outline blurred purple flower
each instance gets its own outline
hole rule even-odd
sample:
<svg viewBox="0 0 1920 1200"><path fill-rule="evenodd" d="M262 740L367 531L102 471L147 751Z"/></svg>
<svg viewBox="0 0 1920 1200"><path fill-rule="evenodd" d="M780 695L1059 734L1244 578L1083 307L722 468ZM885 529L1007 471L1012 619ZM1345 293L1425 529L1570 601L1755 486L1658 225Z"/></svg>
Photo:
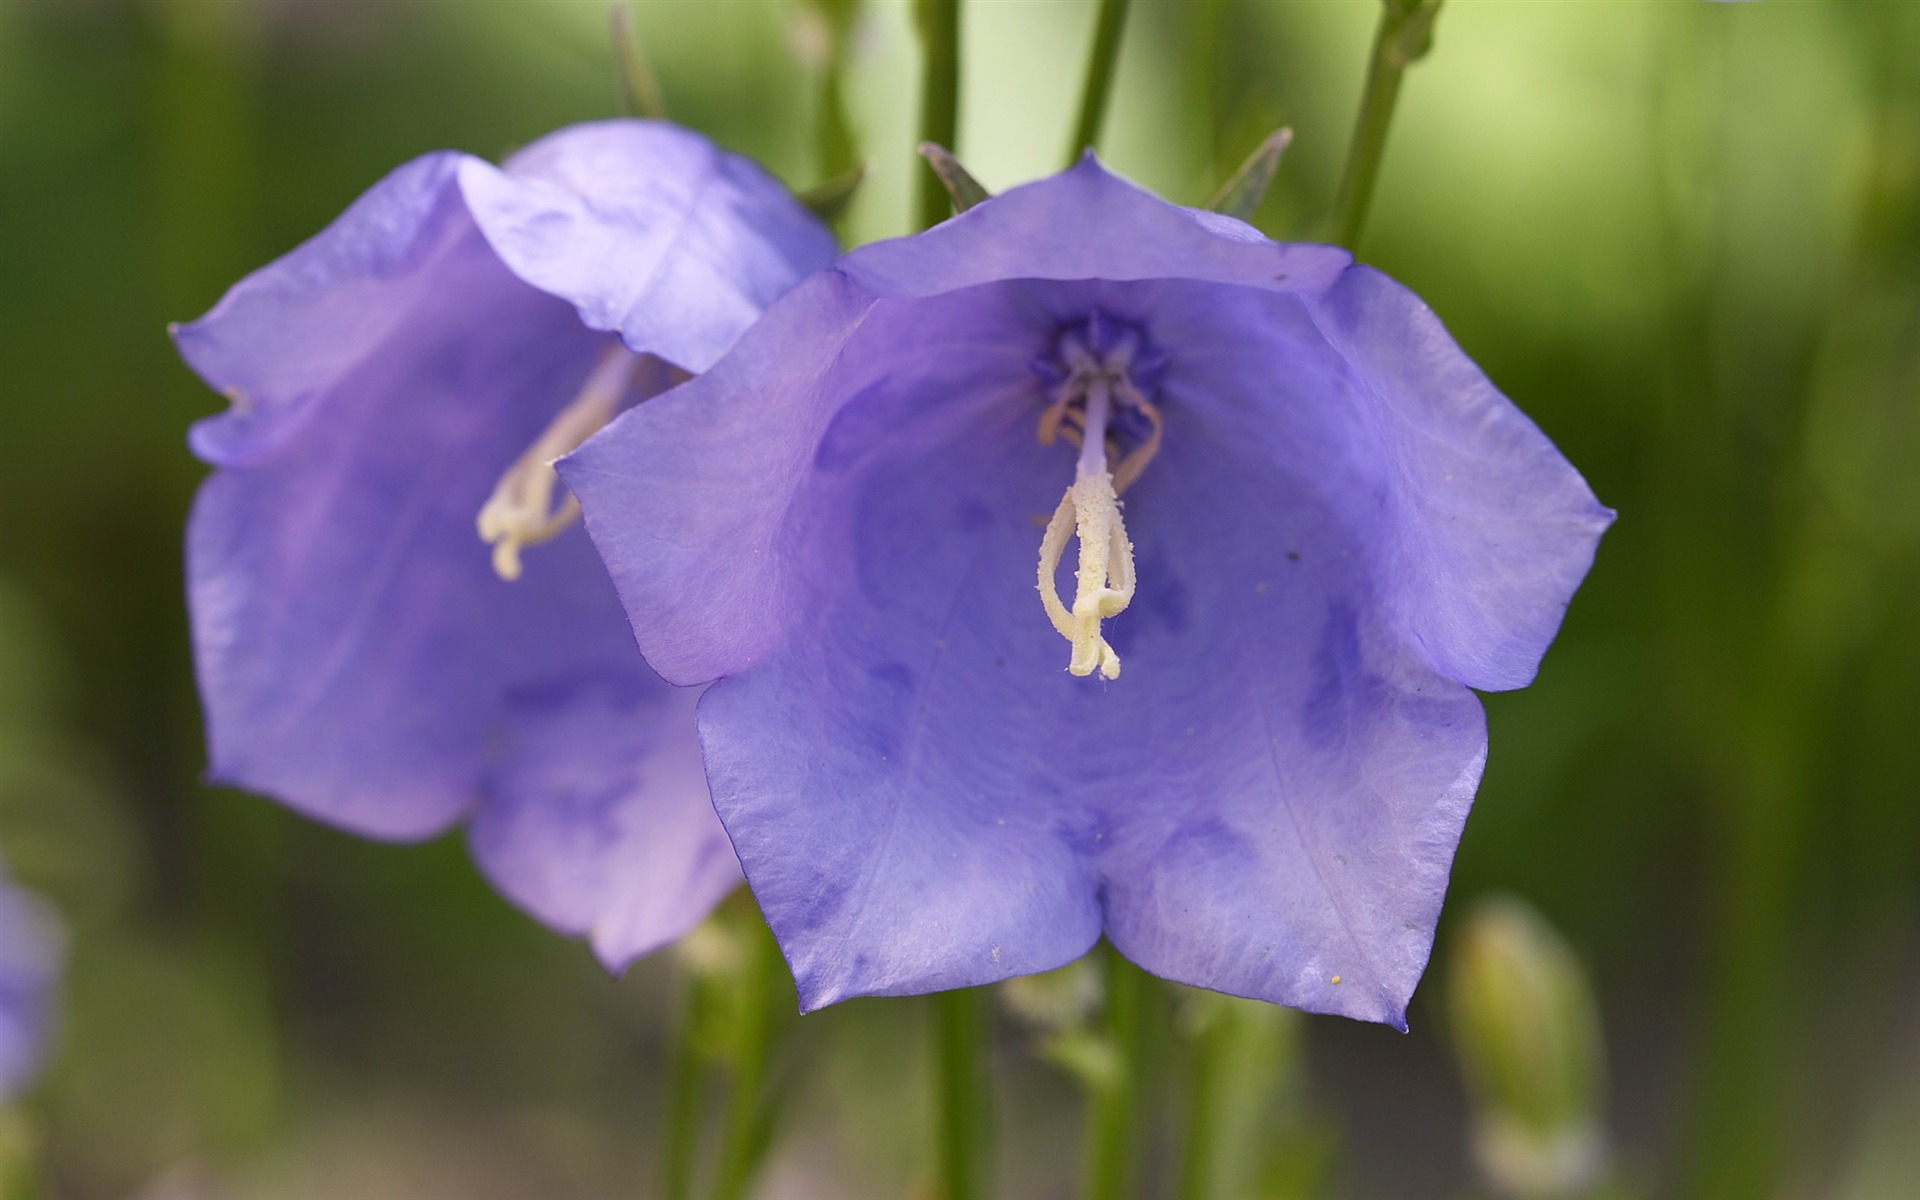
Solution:
<svg viewBox="0 0 1920 1200"><path fill-rule="evenodd" d="M570 127L530 145L499 168L461 153L433 153L398 168L316 238L238 283L205 318L174 330L181 354L233 407L193 428L193 449L217 469L198 495L187 534L192 625L214 780L266 792L302 812L373 838L432 837L466 814L476 860L500 890L553 927L585 936L615 967L683 933L739 880L738 869L707 798L691 712L696 696L663 684L641 661L606 575L547 464L621 408L710 365L775 297L837 253L831 234L759 167L671 124L627 120Z"/></svg>
<svg viewBox="0 0 1920 1200"><path fill-rule="evenodd" d="M12 885L0 867L0 1105L16 1097L32 1080L44 1057L54 991L63 956L63 938L57 922L36 898Z"/></svg>
<svg viewBox="0 0 1920 1200"><path fill-rule="evenodd" d="M781 300L707 375L616 422L562 463L651 663L674 683L714 681L698 710L713 798L810 1009L853 995L918 993L1041 971L1077 958L1104 932L1122 953L1158 975L1231 993L1399 1025L1428 954L1454 850L1486 757L1484 715L1470 688L1509 689L1529 683L1611 516L1545 436L1485 379L1415 295L1333 247L1274 244L1236 220L1168 205L1088 161L1062 175L1006 193L923 235L861 248ZM1056 565L1076 533L1082 542L1072 604L1056 598Z"/></svg>

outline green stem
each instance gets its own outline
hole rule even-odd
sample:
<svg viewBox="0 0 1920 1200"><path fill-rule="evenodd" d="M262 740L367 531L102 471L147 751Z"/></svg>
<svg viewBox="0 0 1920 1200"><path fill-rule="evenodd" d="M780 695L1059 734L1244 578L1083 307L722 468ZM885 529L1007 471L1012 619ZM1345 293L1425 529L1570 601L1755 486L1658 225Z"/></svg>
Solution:
<svg viewBox="0 0 1920 1200"><path fill-rule="evenodd" d="M622 2L609 10L610 32L613 45L617 79L624 109L628 115L652 119L664 119L667 115L663 91L638 36L630 9Z"/></svg>
<svg viewBox="0 0 1920 1200"><path fill-rule="evenodd" d="M836 58L823 77L816 123L816 153L820 174L823 179L831 179L844 175L859 161L859 154L846 110L842 69L836 51Z"/></svg>
<svg viewBox="0 0 1920 1200"><path fill-rule="evenodd" d="M691 971L682 970L682 991L672 1039L668 1049L663 1191L664 1200L690 1200L693 1193L693 1177L698 1151L702 1069L691 1035L696 1023L693 1010L700 985Z"/></svg>
<svg viewBox="0 0 1920 1200"><path fill-rule="evenodd" d="M814 138L817 170L822 180L833 180L850 172L859 160L859 151L847 110L845 94L845 69L863 0L812 0L810 5L824 29L827 43L825 56L820 68L819 87L814 118Z"/></svg>
<svg viewBox="0 0 1920 1200"><path fill-rule="evenodd" d="M1350 249L1356 245L1368 212L1400 86L1406 67L1425 54L1431 43L1431 31L1441 0L1386 0L1370 58L1360 111L1334 208L1333 241Z"/></svg>
<svg viewBox="0 0 1920 1200"><path fill-rule="evenodd" d="M773 1104L766 1084L773 1030L775 982L779 960L771 935L758 930L738 983L741 998L737 1008L737 1054L726 1105L714 1186L711 1193L713 1200L741 1200L764 1158L772 1137Z"/></svg>
<svg viewBox="0 0 1920 1200"><path fill-rule="evenodd" d="M938 993L933 999L934 1043L939 1181L938 1200L983 1200L990 1195L992 1100L989 1075L989 1019L985 989L971 988Z"/></svg>
<svg viewBox="0 0 1920 1200"><path fill-rule="evenodd" d="M1078 115L1067 157L1067 165L1072 166L1084 152L1095 147L1103 122L1112 86L1129 0L1101 0L1096 20L1094 41Z"/></svg>
<svg viewBox="0 0 1920 1200"><path fill-rule="evenodd" d="M917 15L924 51L924 61L920 142L932 142L949 150L956 150L958 120L960 59L959 32L960 0L917 0ZM930 167L923 163L918 167L917 228L928 228L946 219L951 210L948 192Z"/></svg>
<svg viewBox="0 0 1920 1200"><path fill-rule="evenodd" d="M1221 1115L1217 1101L1221 1071L1220 1052L1223 1040L1216 1026L1202 1032L1194 1046L1184 1150L1174 1195L1177 1200L1211 1200L1218 1193L1224 1140L1212 1134Z"/></svg>
<svg viewBox="0 0 1920 1200"><path fill-rule="evenodd" d="M1304 1119L1299 1100L1304 1088L1300 1015L1293 1010L1214 994L1188 994L1182 1024L1191 1064L1175 1200L1234 1200L1250 1194L1285 1196L1320 1194L1312 1184L1323 1175L1327 1146Z"/></svg>
<svg viewBox="0 0 1920 1200"><path fill-rule="evenodd" d="M1085 1200L1123 1200L1133 1189L1136 1159L1142 1030L1140 1018L1144 977L1109 945L1101 945L1105 971L1105 1035L1115 1053L1119 1069L1111 1079L1090 1091L1086 1170L1084 1188Z"/></svg>

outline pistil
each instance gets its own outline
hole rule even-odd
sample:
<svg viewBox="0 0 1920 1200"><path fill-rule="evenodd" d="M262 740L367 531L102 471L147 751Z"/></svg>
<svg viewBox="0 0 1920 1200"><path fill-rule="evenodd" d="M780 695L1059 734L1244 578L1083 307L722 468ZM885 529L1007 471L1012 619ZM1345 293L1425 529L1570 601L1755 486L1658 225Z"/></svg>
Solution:
<svg viewBox="0 0 1920 1200"><path fill-rule="evenodd" d="M1038 586L1044 608L1056 631L1072 645L1068 671L1083 678L1096 672L1109 681L1120 675L1121 659L1101 634L1101 622L1122 612L1134 597L1136 585L1132 549L1120 510L1119 493L1136 480L1157 451L1163 427L1159 412L1136 387L1129 372L1139 342L1131 334L1119 339L1111 351L1097 358L1080 336L1070 333L1060 342L1066 377L1040 422L1039 440L1046 445L1062 435L1079 446L1074 479L1046 527L1039 554ZM1109 436L1116 406L1138 412L1151 432L1124 456ZM1074 601L1070 609L1058 595L1055 577L1069 540L1077 536L1080 544ZM1091 320L1089 328L1097 347L1102 326Z"/></svg>
<svg viewBox="0 0 1920 1200"><path fill-rule="evenodd" d="M573 450L608 423L618 413L641 359L617 342L603 354L580 393L567 404L519 458L505 471L475 518L480 538L493 546L492 565L500 579L514 581L522 574L521 548L551 541L579 518L579 501L569 492L555 506L554 493L560 482L552 464Z"/></svg>

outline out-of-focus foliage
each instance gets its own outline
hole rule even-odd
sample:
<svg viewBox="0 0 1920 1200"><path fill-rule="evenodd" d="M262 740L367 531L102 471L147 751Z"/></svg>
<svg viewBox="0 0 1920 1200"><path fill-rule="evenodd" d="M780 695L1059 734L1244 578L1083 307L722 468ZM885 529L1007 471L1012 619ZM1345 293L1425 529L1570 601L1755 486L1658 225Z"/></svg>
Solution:
<svg viewBox="0 0 1920 1200"><path fill-rule="evenodd" d="M1455 904L1494 887L1528 896L1584 957L1608 1028L1609 1121L1623 1176L1650 1192L1697 1197L1910 1195L1920 1039L1910 998L1920 966L1920 120L1920 5L1850 3L1479 4L1455 0L1440 12L1433 51L1407 75L1361 254L1415 288L1621 514L1534 688L1489 699L1493 756L1455 871ZM198 474L181 432L218 404L171 355L164 323L197 315L234 279L308 235L397 162L439 146L497 155L559 124L619 111L603 7L592 3L344 4L326 0L0 0L0 843L17 875L63 908L74 936L57 1065L4 1136L30 1140L61 1197L635 1195L654 1179L673 967L664 955L610 983L585 953L514 914L474 877L460 846L370 846L299 821L261 799L205 789L180 590L179 535ZM1278 237L1322 235L1378 9L1369 2L1137 0L1102 147L1112 166L1175 199L1203 204L1260 140L1284 124L1298 135L1255 221ZM857 157L873 167L841 224L853 242L907 231L916 65L906 1L655 0L635 10L673 115L808 187ZM1412 1037L1321 1019L1298 1020L1302 1099L1271 1102L1307 1161L1337 1140L1340 1194L1442 1197L1467 1180L1467 1107L1445 1048L1435 978L1415 1001ZM922 1175L929 1124L918 1005L859 1002L803 1019L782 1036L801 1053L766 1195L901 1195ZM1055 169L1073 113L1093 4L975 2L966 7L959 157L993 191ZM998 1055L1004 1195L1059 1195L1075 1172L1078 1087L1009 1028ZM1171 1189L1186 1091L1169 1073L1142 1119L1142 1162ZM1165 1061L1190 1061L1165 996L1142 1010ZM822 114L829 63L846 119Z"/></svg>

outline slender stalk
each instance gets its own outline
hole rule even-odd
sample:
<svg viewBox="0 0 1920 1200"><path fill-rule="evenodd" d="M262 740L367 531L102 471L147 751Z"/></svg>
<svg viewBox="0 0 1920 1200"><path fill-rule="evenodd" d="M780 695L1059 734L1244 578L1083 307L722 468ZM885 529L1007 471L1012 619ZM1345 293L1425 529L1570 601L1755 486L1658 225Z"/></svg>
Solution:
<svg viewBox="0 0 1920 1200"><path fill-rule="evenodd" d="M617 3L609 11L610 32L614 50L616 73L623 106L628 115L662 120L667 116L663 90L639 39L631 11L625 3Z"/></svg>
<svg viewBox="0 0 1920 1200"><path fill-rule="evenodd" d="M1357 122L1334 206L1333 241L1352 249L1362 229L1385 146L1386 137L1404 69L1391 65L1383 51L1393 18L1383 13L1370 61Z"/></svg>
<svg viewBox="0 0 1920 1200"><path fill-rule="evenodd" d="M859 160L858 148L846 106L844 77L852 40L866 0L802 0L810 36L800 39L814 50L805 56L816 74L818 87L813 116L813 138L817 172L822 180L831 180L847 174Z"/></svg>
<svg viewBox="0 0 1920 1200"><path fill-rule="evenodd" d="M917 15L924 51L924 61L920 141L957 150L960 63L959 28L960 0L917 0ZM917 173L917 228L928 228L946 219L951 210L947 190L929 166L921 164Z"/></svg>
<svg viewBox="0 0 1920 1200"><path fill-rule="evenodd" d="M1176 1200L1236 1200L1264 1187L1263 1195L1307 1195L1308 1188L1277 1186L1283 1178L1304 1184L1318 1176L1324 1145L1305 1124L1298 1099L1304 1089L1300 1019L1295 1011L1214 994L1187 994L1182 1024L1191 1062L1183 1135L1184 1145L1173 1194Z"/></svg>
<svg viewBox="0 0 1920 1200"><path fill-rule="evenodd" d="M992 1101L989 1074L989 1019L985 989L973 988L939 993L933 999L933 1037L939 1181L938 1200L983 1200L990 1195Z"/></svg>
<svg viewBox="0 0 1920 1200"><path fill-rule="evenodd" d="M1221 1076L1225 1065L1221 1060L1224 1038L1219 1034L1217 1020L1213 1027L1202 1031L1196 1041L1193 1052L1184 1149L1174 1194L1176 1200L1210 1200L1217 1195L1222 1168L1223 1139L1212 1135L1221 1115L1218 1102Z"/></svg>
<svg viewBox="0 0 1920 1200"><path fill-rule="evenodd" d="M1442 0L1384 0L1382 15L1373 46L1359 114L1334 208L1333 241L1352 250L1364 225L1387 140L1387 136L1405 69L1430 49L1432 25Z"/></svg>
<svg viewBox="0 0 1920 1200"><path fill-rule="evenodd" d="M815 126L816 158L822 178L830 179L844 175L859 161L859 153L846 108L840 52L836 49L834 60L823 75Z"/></svg>
<svg viewBox="0 0 1920 1200"><path fill-rule="evenodd" d="M1142 1060L1141 1014L1143 975L1108 945L1102 944L1105 979L1105 1032L1121 1067L1111 1080L1090 1091L1084 1193L1086 1200L1122 1200L1132 1192L1139 1141L1137 1136Z"/></svg>
<svg viewBox="0 0 1920 1200"><path fill-rule="evenodd" d="M663 1155L663 1200L692 1200L695 1165L699 1148L702 1066L691 1042L699 984L692 971L681 970L681 994L668 1054L667 1089Z"/></svg>
<svg viewBox="0 0 1920 1200"><path fill-rule="evenodd" d="M1129 0L1100 0L1093 45L1079 110L1067 156L1067 165L1072 166L1083 153L1097 144L1111 91Z"/></svg>
<svg viewBox="0 0 1920 1200"><path fill-rule="evenodd" d="M726 1104L712 1196L714 1200L741 1200L756 1174L770 1145L775 1103L766 1083L773 1042L778 953L771 936L758 928L737 982L738 1002L734 1011L735 1060Z"/></svg>

